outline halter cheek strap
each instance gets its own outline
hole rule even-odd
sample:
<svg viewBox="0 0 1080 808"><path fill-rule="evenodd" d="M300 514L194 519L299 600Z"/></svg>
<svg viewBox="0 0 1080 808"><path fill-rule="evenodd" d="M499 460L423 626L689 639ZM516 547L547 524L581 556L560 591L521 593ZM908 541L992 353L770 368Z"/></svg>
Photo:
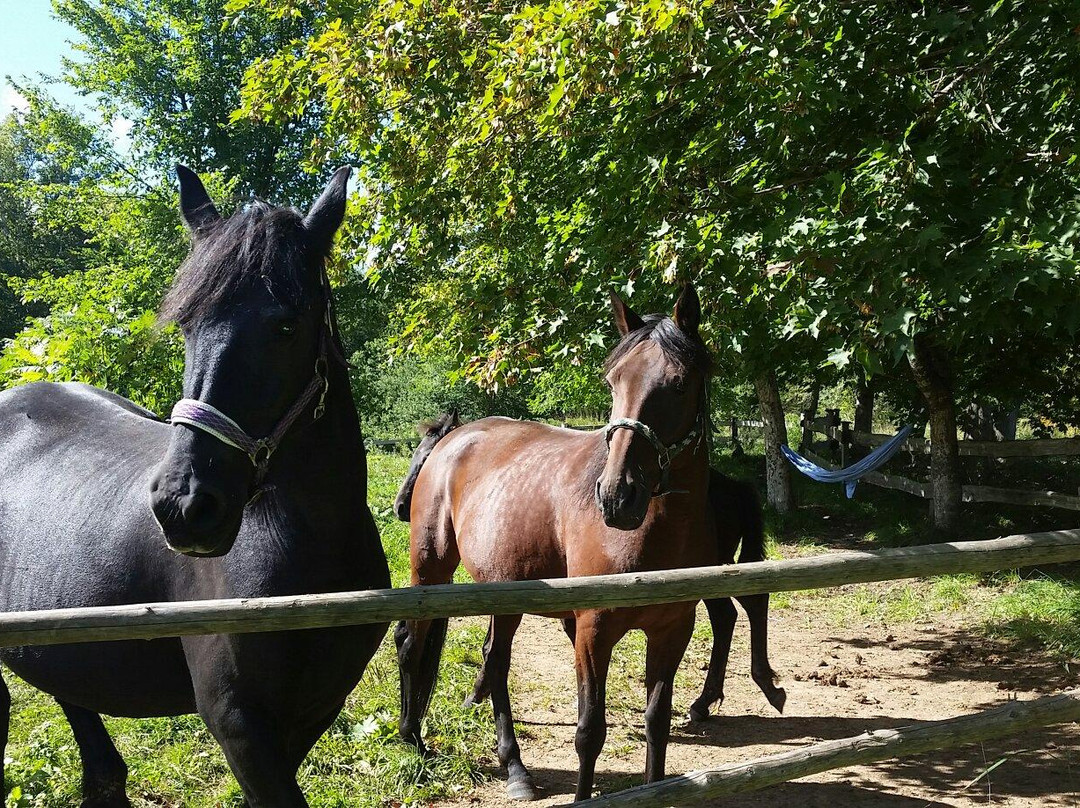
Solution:
<svg viewBox="0 0 1080 808"><path fill-rule="evenodd" d="M626 429L646 439L656 451L660 470L660 479L656 489L652 492L651 497L659 497L674 493L689 493L682 489L674 489L670 487L670 467L674 460L686 449L700 446L706 437L708 428L708 416L707 395L703 395L703 403L693 427L683 439L669 446L664 443L650 426L638 420L626 418L614 419L604 426L605 441L609 447L614 432L619 429Z"/></svg>
<svg viewBox="0 0 1080 808"><path fill-rule="evenodd" d="M328 387L325 356L321 355L316 363L315 375L304 391L292 406L278 422L270 435L257 439L253 438L231 418L208 403L192 399L181 399L174 405L169 421L173 424L183 424L193 427L246 454L256 470L255 486L262 484L267 472L269 461L288 431L307 407L318 397L318 401L313 416L313 421L320 420L325 410L325 399Z"/></svg>

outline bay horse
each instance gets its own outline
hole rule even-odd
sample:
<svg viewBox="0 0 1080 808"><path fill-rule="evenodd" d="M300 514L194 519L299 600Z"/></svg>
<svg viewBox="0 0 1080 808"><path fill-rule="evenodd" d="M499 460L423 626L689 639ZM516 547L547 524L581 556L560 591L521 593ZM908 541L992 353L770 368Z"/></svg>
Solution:
<svg viewBox="0 0 1080 808"><path fill-rule="evenodd" d="M700 301L692 285L685 286L671 316L639 316L614 294L611 302L621 339L606 361L606 379L613 396L612 417L607 426L591 433L502 418L485 418L449 431L433 448L416 475L410 503L412 584L446 584L461 562L476 581L519 580L579 576L710 565L718 561L712 513L708 507L707 388L712 360L699 335ZM663 779L671 718L672 682L694 629L694 602L630 608L581 610L547 616L573 619L579 715L575 744L579 759L576 799L591 796L596 761L606 737L605 687L613 647L630 629L642 629L647 635L646 782ZM395 631L401 679L400 736L422 749L421 724L435 683L447 620L401 621ZM494 616L487 659L500 762L508 771L509 797L533 800L537 795L514 734L507 681L512 643L521 615Z"/></svg>
<svg viewBox="0 0 1080 808"><path fill-rule="evenodd" d="M765 560L764 527L759 495L752 484L726 476L714 468L709 469L708 505L712 512L719 564L741 563ZM713 641L708 673L700 696L690 707L689 715L692 721L707 721L712 704L723 703L726 671L737 613L730 597L705 600L712 629ZM775 684L776 676L768 659L768 616L769 594L738 596L750 623L751 641L751 676L773 707L782 714L787 692ZM411 501L416 478L435 445L450 432L462 425L459 415L455 410L433 421L420 424L418 430L421 440L412 457L410 467L394 502L394 511L400 521L411 522ZM489 664L493 624L489 624L483 647L483 659L473 690L463 703L466 709L480 704L491 695L492 674ZM568 617L562 621L564 631L573 645L576 633L574 618Z"/></svg>
<svg viewBox="0 0 1080 808"><path fill-rule="evenodd" d="M191 248L162 306L162 317L177 322L185 339L184 397L167 423L115 394L80 384L32 384L0 392L0 608L11 611L215 598L255 597L387 587L390 581L386 559L366 499L366 459L323 264L344 215L349 168L339 169L307 214L258 202L223 219L196 174L179 165L181 214L192 235ZM322 630L192 637L2 649L0 656L13 673L57 699L71 726L82 757L83 808L128 807L125 766L98 714L143 717L199 713L221 746L250 808L298 808L308 805L295 779L299 765L342 708L386 632L386 624ZM11 702L6 686L0 683L0 739L6 744Z"/></svg>

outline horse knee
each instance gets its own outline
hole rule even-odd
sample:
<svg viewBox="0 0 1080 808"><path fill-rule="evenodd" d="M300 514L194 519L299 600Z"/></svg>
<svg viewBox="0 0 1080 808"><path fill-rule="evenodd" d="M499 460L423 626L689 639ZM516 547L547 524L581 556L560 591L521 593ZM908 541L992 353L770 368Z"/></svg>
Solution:
<svg viewBox="0 0 1080 808"><path fill-rule="evenodd" d="M594 760L598 757L606 739L607 727L603 714L597 715L589 710L579 722L575 736L575 748L579 757L590 760Z"/></svg>
<svg viewBox="0 0 1080 808"><path fill-rule="evenodd" d="M670 697L671 693L670 686L661 683L647 705L644 716L645 730L646 739L648 744L666 743L670 733L671 711Z"/></svg>

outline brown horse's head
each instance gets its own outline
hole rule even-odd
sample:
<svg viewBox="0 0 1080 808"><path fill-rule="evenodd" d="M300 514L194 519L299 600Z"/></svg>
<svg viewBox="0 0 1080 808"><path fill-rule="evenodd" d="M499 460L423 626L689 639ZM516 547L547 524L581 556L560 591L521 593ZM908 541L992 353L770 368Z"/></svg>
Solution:
<svg viewBox="0 0 1080 808"><path fill-rule="evenodd" d="M596 482L595 497L607 526L633 531L643 523L652 497L671 493L668 477L671 466L684 454L694 453L705 444L707 426L706 387L712 361L698 333L701 314L700 302L693 285L686 284L671 317L658 315L638 316L616 294L611 297L615 320L622 338L605 363L606 380L613 394L612 417L605 430L608 449L605 467Z"/></svg>

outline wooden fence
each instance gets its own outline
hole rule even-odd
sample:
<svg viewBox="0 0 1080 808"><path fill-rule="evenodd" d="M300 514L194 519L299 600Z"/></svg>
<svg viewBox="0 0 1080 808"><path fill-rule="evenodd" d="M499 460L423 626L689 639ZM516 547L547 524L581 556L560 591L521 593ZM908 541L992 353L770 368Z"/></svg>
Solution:
<svg viewBox="0 0 1080 808"><path fill-rule="evenodd" d="M876 551L832 553L814 557L726 566L565 579L437 586L282 597L141 604L8 613L0 615L0 647L156 638L196 634L256 632L389 622L396 620L533 612L547 613L582 608L635 606L768 592L787 591L963 572L980 572L1080 560L1080 529L1011 536L989 541L950 543ZM752 790L831 769L997 737L1043 725L1080 719L1080 695L1072 691L1053 697L958 718L818 744L770 758L687 775L593 800L585 804L652 808Z"/></svg>
<svg viewBox="0 0 1080 808"><path fill-rule="evenodd" d="M802 454L824 468L837 469L847 465L856 447L872 449L890 440L893 435L852 431L850 422L840 420L839 410L828 410L825 417L813 417L805 412L802 421ZM960 457L998 458L1080 456L1080 437L1003 441L958 441ZM962 495L964 502L995 502L1008 504L1041 506L1080 510L1080 490L1075 494L1050 490L1035 491L979 485L962 485ZM880 487L898 490L927 499L933 499L933 487L930 483L880 471L867 473L859 480ZM902 450L917 454L930 454L930 441L920 437L911 437L904 442ZM817 433L826 437L825 448L839 456L839 465L821 455L813 438Z"/></svg>

